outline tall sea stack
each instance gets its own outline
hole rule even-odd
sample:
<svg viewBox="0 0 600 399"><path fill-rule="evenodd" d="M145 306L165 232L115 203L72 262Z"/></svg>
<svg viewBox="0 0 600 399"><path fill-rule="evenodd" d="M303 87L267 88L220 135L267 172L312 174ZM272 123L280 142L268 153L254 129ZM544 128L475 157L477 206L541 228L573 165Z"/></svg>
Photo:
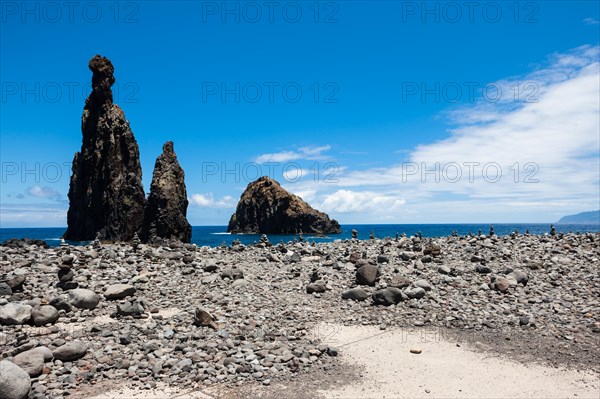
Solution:
<svg viewBox="0 0 600 399"><path fill-rule="evenodd" d="M174 239L188 243L191 238L191 226L188 222L186 217L188 202L183 170L179 164L173 146L173 142L169 141L164 144L162 153L156 160L147 207L146 207L143 225L140 234L140 239L144 242L154 242L161 239L169 240Z"/></svg>
<svg viewBox="0 0 600 399"><path fill-rule="evenodd" d="M123 112L118 105L114 104L111 87L115 82L113 65L108 58L97 55L89 61L89 67L92 72L92 92L86 100L82 117L82 126L83 140L81 149L74 157L68 197L70 204L67 217L68 227L64 239L77 241L91 240L97 237L102 240L123 241L131 240L142 225L146 200L143 188L138 145Z"/></svg>
<svg viewBox="0 0 600 399"><path fill-rule="evenodd" d="M330 219L328 215L312 208L299 197L288 192L276 181L265 175L248 185L241 197L236 209L230 220L227 231L234 233L257 234L297 234L301 233L318 234L341 233L340 225L337 221Z"/></svg>

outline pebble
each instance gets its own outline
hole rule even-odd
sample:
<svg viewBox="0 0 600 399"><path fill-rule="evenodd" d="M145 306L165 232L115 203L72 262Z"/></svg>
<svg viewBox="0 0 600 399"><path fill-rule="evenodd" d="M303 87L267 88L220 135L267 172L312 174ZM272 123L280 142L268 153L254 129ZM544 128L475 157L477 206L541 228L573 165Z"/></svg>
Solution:
<svg viewBox="0 0 600 399"><path fill-rule="evenodd" d="M128 244L105 244L94 246L29 247L4 249L0 265L17 290L0 299L0 314L5 307L54 307L60 315L57 324L35 327L40 334L25 336L22 326L2 322L2 337L16 337L1 340L0 351L8 359L27 351L38 351L44 358L42 373L36 379L30 397L76 397L86 383L128 384L153 388L159 381L174 384L240 384L254 380L265 385L294 378L311 369L325 369L338 361L337 331L324 320L347 325L371 325L384 331L406 326L477 330L500 329L511 334L537 334L556 341L556 349L597 342L600 326L593 316L600 313L600 301L596 294L600 279L597 274L599 234L569 234L551 239L539 236L441 237L433 244L426 238L375 239L366 241L348 240L313 245L309 242L269 246L239 245L232 247L208 248L186 244L173 248L140 244L135 250ZM75 289L57 285L62 265L61 277L73 273L71 283L78 283ZM108 294L117 286L127 286L127 296L118 299ZM371 271L367 284L358 285L357 271ZM88 307L76 298L81 289L93 299ZM70 356L66 348L76 342L82 346ZM307 287L313 284L316 289L307 296ZM476 255L476 265L470 261Z"/></svg>

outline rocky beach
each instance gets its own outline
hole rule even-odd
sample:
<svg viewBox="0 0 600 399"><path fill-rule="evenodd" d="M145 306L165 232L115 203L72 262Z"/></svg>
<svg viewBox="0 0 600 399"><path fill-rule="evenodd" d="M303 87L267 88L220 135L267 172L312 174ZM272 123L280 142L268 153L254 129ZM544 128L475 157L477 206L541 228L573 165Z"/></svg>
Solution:
<svg viewBox="0 0 600 399"><path fill-rule="evenodd" d="M334 339L341 327L370 327L378 333L405 331L411 334L436 334L486 354L503 356L518 362L581 370L598 376L600 351L600 316L599 233L580 234L489 236L453 236L434 239L411 237L340 241L318 244L305 242L271 243L268 239L246 246L239 244L210 248L172 241L169 245L147 245L136 239L129 243L104 244L96 240L91 245L48 248L40 241L10 240L1 247L0 307L2 370L0 389L3 398L93 397L120 386L140 391L143 398L158 387L173 387L185 391L210 389L211 397L249 397L248 386L258 390L265 397L280 384L300 384L320 378L322 387L335 381L341 386L359 378L360 371L346 365L346 348ZM309 391L294 392L295 397L319 397L313 382ZM410 348L413 356L420 356L421 347Z"/></svg>

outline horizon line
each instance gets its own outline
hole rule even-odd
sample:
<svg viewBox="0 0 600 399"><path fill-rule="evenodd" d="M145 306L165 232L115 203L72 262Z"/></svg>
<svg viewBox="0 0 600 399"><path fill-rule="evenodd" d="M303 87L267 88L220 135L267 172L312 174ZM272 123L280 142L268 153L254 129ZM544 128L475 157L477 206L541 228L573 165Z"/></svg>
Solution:
<svg viewBox="0 0 600 399"><path fill-rule="evenodd" d="M594 223L569 223L547 222L457 222L451 223L445 222L447 223L370 223L359 223L339 224L342 226L391 226L414 225L499 225L497 226L506 225L547 225L555 224L560 225L577 225L600 226L600 222ZM0 230L5 229L66 229L68 226L48 226L44 227L0 227ZM227 227L227 225L192 225L192 228L197 227Z"/></svg>

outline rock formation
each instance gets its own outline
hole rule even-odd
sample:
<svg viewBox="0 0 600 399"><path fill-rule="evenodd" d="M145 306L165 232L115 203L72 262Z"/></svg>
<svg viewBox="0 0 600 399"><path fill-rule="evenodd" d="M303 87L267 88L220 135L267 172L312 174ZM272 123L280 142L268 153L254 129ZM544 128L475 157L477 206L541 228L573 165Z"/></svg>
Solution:
<svg viewBox="0 0 600 399"><path fill-rule="evenodd" d="M89 61L89 67L92 72L92 91L86 101L82 117L82 127L83 139L81 151L76 153L73 162L69 193L68 227L64 239L77 241L99 239L104 240L125 241L130 240L142 224L146 201L141 179L142 175L138 145L123 112L118 105L114 104L111 87L115 81L113 64L107 58L97 55Z"/></svg>
<svg viewBox="0 0 600 399"><path fill-rule="evenodd" d="M341 233L339 222L329 219L329 216L312 208L299 197L288 192L280 186L278 182L264 175L254 182L250 183L242 195L236 209L230 220L227 231L232 233L261 234L296 234L303 233L316 234Z"/></svg>
<svg viewBox="0 0 600 399"><path fill-rule="evenodd" d="M179 164L171 140L163 145L163 152L156 160L147 207L146 207L142 229L140 233L140 239L144 242L152 242L158 239L174 239L184 242L190 242L191 236L191 227L186 218L188 202L183 170Z"/></svg>

